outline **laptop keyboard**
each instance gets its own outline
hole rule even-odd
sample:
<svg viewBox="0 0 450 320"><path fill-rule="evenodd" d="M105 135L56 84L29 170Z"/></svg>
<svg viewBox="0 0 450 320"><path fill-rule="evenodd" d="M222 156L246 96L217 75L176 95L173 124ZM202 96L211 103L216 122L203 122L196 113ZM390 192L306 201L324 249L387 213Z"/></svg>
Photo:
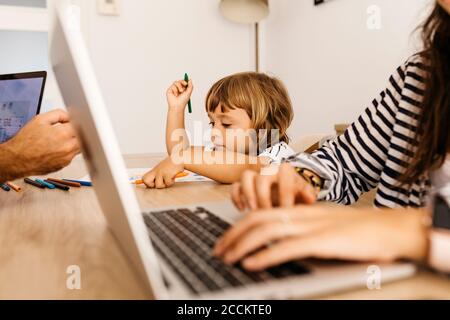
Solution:
<svg viewBox="0 0 450 320"><path fill-rule="evenodd" d="M212 256L212 251L216 241L231 225L203 208L198 207L194 212L188 209L182 209L144 213L144 220L149 232L154 248L165 261L182 280L193 293L201 293L221 290L226 288L244 286L265 281L293 276L306 274L310 272L305 266L297 262L288 263L260 272L248 272L238 265L230 266L225 264L219 259Z"/></svg>

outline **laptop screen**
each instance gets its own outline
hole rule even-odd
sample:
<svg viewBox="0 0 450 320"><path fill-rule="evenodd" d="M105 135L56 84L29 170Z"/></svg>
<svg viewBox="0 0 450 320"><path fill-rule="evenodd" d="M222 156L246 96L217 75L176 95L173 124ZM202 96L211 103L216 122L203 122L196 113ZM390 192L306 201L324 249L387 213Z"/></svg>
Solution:
<svg viewBox="0 0 450 320"><path fill-rule="evenodd" d="M37 114L39 113L46 79L46 72L37 72L33 73L6 75L0 75L0 144L11 138Z"/></svg>

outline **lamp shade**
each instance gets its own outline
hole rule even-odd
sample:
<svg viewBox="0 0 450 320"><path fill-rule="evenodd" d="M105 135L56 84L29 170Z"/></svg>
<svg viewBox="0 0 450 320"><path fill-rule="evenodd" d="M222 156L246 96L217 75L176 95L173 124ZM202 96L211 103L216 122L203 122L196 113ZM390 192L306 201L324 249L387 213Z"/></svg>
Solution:
<svg viewBox="0 0 450 320"><path fill-rule="evenodd" d="M220 10L223 16L229 20L234 22L247 24L251 24L259 22L265 18L269 15L269 7L268 0L221 0L220 5Z"/></svg>

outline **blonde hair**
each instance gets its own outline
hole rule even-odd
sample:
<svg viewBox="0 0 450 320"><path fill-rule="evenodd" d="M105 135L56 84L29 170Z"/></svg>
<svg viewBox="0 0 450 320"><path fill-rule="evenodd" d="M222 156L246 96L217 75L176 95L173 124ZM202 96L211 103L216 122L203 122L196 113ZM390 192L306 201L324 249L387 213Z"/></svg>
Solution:
<svg viewBox="0 0 450 320"><path fill-rule="evenodd" d="M255 130L265 129L268 132L273 129L279 129L279 141L289 143L289 138L287 134L287 130L293 119L293 110L290 98L285 87L281 81L275 78L262 73L250 72L245 72L232 75L224 78L215 83L209 91L206 100L206 108L207 112L214 112L219 105L224 113L228 109L241 109L245 110L251 120ZM269 144L274 143L270 140Z"/></svg>

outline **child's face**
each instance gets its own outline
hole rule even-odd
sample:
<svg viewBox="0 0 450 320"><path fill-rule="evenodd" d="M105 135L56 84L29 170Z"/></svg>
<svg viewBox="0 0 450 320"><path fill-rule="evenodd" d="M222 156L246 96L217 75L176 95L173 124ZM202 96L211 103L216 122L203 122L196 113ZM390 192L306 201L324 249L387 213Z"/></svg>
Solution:
<svg viewBox="0 0 450 320"><path fill-rule="evenodd" d="M252 121L244 109L227 109L222 112L222 108L219 105L214 112L208 112L208 116L210 120L210 124L213 130L212 131L211 139L217 149L223 148L233 152L236 152L248 154L251 142L249 130L252 129Z"/></svg>

